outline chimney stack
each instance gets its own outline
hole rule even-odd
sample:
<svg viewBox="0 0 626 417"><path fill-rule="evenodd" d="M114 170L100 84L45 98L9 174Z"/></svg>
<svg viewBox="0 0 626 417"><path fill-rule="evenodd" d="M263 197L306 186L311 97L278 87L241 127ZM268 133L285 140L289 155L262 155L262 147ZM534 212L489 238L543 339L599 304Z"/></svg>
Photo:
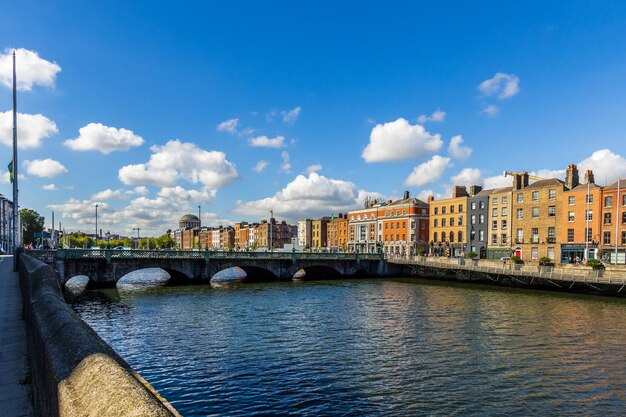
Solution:
<svg viewBox="0 0 626 417"><path fill-rule="evenodd" d="M407 190L408 191L404 191L403 198L404 199L408 199L409 197L409 191Z"/></svg>
<svg viewBox="0 0 626 417"><path fill-rule="evenodd" d="M585 183L590 184L595 184L595 181L593 171L588 169L585 173Z"/></svg>
<svg viewBox="0 0 626 417"><path fill-rule="evenodd" d="M473 186L470 186L470 191L469 193L471 197L475 196L477 194L482 191L482 186L475 185L471 185Z"/></svg>
<svg viewBox="0 0 626 417"><path fill-rule="evenodd" d="M525 188L529 183L529 177L528 172L525 171L520 173L515 173L513 174L514 178L513 189L515 190L519 190Z"/></svg>
<svg viewBox="0 0 626 417"><path fill-rule="evenodd" d="M575 164L569 164L566 173L565 183L566 181L566 186L570 189L572 189L578 185L579 185L579 175L577 167Z"/></svg>
<svg viewBox="0 0 626 417"><path fill-rule="evenodd" d="M465 186L460 186L454 185L456 186L453 186L452 198L463 197L467 196L467 190Z"/></svg>

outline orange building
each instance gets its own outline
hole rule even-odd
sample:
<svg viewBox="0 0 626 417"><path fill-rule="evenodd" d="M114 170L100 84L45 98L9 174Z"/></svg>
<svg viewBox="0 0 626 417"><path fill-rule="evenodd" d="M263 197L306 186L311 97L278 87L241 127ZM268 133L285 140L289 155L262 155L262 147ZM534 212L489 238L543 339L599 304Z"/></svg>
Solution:
<svg viewBox="0 0 626 417"><path fill-rule="evenodd" d="M332 252L346 252L348 247L348 219L347 214L338 213L337 217L331 217L331 221L327 225L327 247Z"/></svg>
<svg viewBox="0 0 626 417"><path fill-rule="evenodd" d="M411 198L408 191L405 191L402 199L390 202L379 210L379 233L383 246L384 253L402 256L414 256L420 248L426 251L428 250L429 226L428 222L429 216L429 205L426 203L416 198Z"/></svg>
<svg viewBox="0 0 626 417"><path fill-rule="evenodd" d="M572 177L571 189L564 192L561 204L562 209L561 222L562 226L560 235L561 249L560 263L568 263L583 262L586 258L594 259L597 254L598 242L601 231L601 221L602 187L595 184L592 170L587 170L585 174L585 180L583 184L578 184L578 174L576 170ZM569 176L565 181L570 181Z"/></svg>
<svg viewBox="0 0 626 417"><path fill-rule="evenodd" d="M604 188L602 202L602 227L600 237L600 248L603 254L603 260L613 263L626 264L626 179L621 179Z"/></svg>
<svg viewBox="0 0 626 417"><path fill-rule="evenodd" d="M244 250L248 249L249 245L249 229L248 231L249 226L247 222L240 222L235 224L234 248L237 250Z"/></svg>
<svg viewBox="0 0 626 417"><path fill-rule="evenodd" d="M465 186L454 186L452 197L447 199L435 200L432 196L428 198L430 216L429 217L430 224L429 229L430 253L439 256L463 256L467 241L466 227L467 219L468 194Z"/></svg>

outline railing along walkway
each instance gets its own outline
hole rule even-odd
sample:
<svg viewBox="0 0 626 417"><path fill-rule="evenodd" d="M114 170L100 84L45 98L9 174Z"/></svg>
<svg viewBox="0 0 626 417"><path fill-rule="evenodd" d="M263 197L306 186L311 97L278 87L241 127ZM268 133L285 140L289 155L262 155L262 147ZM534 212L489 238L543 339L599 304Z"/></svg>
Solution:
<svg viewBox="0 0 626 417"><path fill-rule="evenodd" d="M419 257L408 258L388 259L391 263L415 265L444 269L464 270L499 275L504 275L512 277L517 276L569 282L598 283L605 284L626 285L626 270L613 270L582 268L569 268L546 266L534 266L514 264L504 264L500 266L492 265L481 265L479 261L460 259L434 258L423 257Z"/></svg>
<svg viewBox="0 0 626 417"><path fill-rule="evenodd" d="M252 259L265 260L370 260L383 260L383 254L345 253L286 252L226 251L216 251L194 250L190 251L174 250L130 250L108 249L60 249L45 251L29 251L29 255L43 260L60 259L184 259L202 259L208 261L212 259L221 259L244 260Z"/></svg>

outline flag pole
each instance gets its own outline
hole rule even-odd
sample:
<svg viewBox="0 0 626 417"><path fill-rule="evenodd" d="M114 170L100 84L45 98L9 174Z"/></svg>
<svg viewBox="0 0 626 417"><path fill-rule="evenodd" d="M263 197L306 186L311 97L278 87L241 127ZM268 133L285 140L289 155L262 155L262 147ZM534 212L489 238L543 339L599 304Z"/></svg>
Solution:
<svg viewBox="0 0 626 417"><path fill-rule="evenodd" d="M619 225L620 217L619 219L620 207L620 176L618 176L617 185L617 195L616 208L615 231L615 263L617 266L618 262L618 241Z"/></svg>
<svg viewBox="0 0 626 417"><path fill-rule="evenodd" d="M17 143L17 116L16 71L16 60L15 49L13 52L13 153L12 166L13 186L13 229L12 233L13 241L13 270L18 271L18 265L17 252L19 245L18 239L19 215L18 192L18 178Z"/></svg>

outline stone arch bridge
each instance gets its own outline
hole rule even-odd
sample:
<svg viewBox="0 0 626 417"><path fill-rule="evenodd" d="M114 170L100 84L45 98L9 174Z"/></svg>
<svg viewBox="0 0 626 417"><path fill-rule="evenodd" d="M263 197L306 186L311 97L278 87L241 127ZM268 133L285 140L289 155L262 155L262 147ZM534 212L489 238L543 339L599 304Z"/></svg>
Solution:
<svg viewBox="0 0 626 417"><path fill-rule="evenodd" d="M397 276L403 274L404 266L388 263L381 254L363 254L284 252L190 251L160 250L124 250L104 249L100 250L74 249L58 249L60 250L33 255L52 265L57 272L62 285L76 275L86 275L95 286L112 286L125 275L134 271L149 268L160 268L169 273L173 281L186 282L207 282L219 271L233 267L241 267L251 280L291 280L296 272L304 270L307 276L317 279L347 277L376 277Z"/></svg>

